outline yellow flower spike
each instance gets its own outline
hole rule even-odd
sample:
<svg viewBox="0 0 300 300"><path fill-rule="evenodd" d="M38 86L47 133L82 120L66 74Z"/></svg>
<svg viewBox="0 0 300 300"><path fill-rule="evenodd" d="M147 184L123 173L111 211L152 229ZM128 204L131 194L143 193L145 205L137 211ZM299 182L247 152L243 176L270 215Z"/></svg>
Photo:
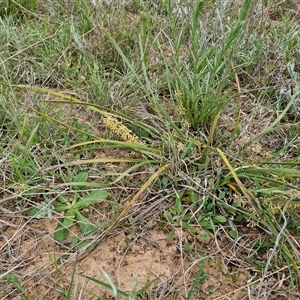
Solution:
<svg viewBox="0 0 300 300"><path fill-rule="evenodd" d="M138 144L143 145L144 143L129 129L119 121L115 118L111 116L110 116L103 118L103 122L105 126L122 139L123 141L128 142L134 144Z"/></svg>

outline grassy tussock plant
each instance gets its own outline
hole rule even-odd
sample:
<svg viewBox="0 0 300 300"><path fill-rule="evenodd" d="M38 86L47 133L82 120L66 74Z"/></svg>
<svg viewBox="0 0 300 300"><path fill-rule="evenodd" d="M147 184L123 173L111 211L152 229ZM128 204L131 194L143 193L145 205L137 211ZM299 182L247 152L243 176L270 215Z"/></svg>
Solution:
<svg viewBox="0 0 300 300"><path fill-rule="evenodd" d="M291 110L296 108L299 95L297 52L299 26L282 20L274 21L271 11L280 7L280 15L287 8L280 2L266 5L259 1L248 0L244 1L195 1L186 7L186 16L174 8L175 1L157 1L155 10L151 9L152 1L134 1L133 6L111 5L99 2L99 7L77 4L81 11L74 7L74 18L80 16L82 23L69 19L60 25L57 35L47 28L31 55L44 51L45 62L43 68L34 62L29 66L36 72L40 71L40 82L22 77L19 84L11 84L10 73L6 61L1 64L6 84L2 91L25 93L33 97L32 103L22 103L18 99L12 105L26 115L23 122L16 123L21 133L17 150L12 155L11 179L19 183L19 194L4 197L1 203L22 198L31 200L29 215L51 217L53 212L61 214L54 238L57 242L65 240L70 232L70 228L76 221L82 234L90 236L89 243L83 245L78 260L85 258L124 219L124 226L132 226L129 212L136 204L143 205L142 197L145 192L161 199L162 207L145 207L141 213L167 232L167 242L178 246L174 232L179 228L191 238L180 242L181 257L195 259L192 284L185 282L185 299L216 295L209 289L199 294L207 278L205 269L209 262L208 254L201 253L202 246L216 244L218 253L222 254L221 273L223 265L242 265L258 277L240 288L254 298L263 298L262 284L270 278L281 277L277 284L295 291L299 285L299 203L300 198L299 177L299 121L296 114L290 119ZM56 107L79 108L96 117L97 126L80 126L80 122L68 122L67 118L54 113ZM43 165L32 152L37 143L42 146L51 127L59 129L52 145L59 145L59 151L46 152L48 161ZM90 207L94 209L104 201L107 205L108 222L102 227L91 223L82 212ZM87 276L91 280L113 291L114 296L136 297L136 286L131 294L120 291L106 272L101 272L108 284ZM114 190L121 188L127 193L128 202L112 201ZM177 283L156 298L175 297ZM25 51L8 54L6 60L16 57L20 61L31 53ZM149 177L141 176L137 180L131 175L144 167ZM55 184L41 192L49 178L54 178ZM99 182L89 182L88 167ZM57 197L57 191L64 192L67 186L70 196ZM264 24L264 15L269 17L270 25ZM280 78L275 78L278 68L282 70ZM284 100L280 89L283 85L286 95ZM107 156L91 157L94 152ZM49 33L56 37L48 43ZM44 201L49 195L57 200ZM114 18L122 11L121 18ZM12 42L17 45L17 36Z"/></svg>
<svg viewBox="0 0 300 300"><path fill-rule="evenodd" d="M201 36L198 24L200 16L204 6L204 2L199 2L195 8L191 22L184 25L177 39L175 35L169 40L174 50L174 62L175 72L171 73L170 68L170 62L166 61L165 65L167 77L167 84L171 93L171 104L177 112L176 119L158 103L156 92L152 88L145 63L141 65L143 77L139 74L134 66L125 55L120 47L108 31L103 29L104 34L116 50L142 90L148 98L154 110L158 115L164 125L164 130L160 133L154 128L142 122L138 122L114 111L94 105L84 104L93 110L103 115L103 124L126 143L101 139L97 142L112 144L117 147L134 150L150 158L155 152L158 159L162 161L173 161L171 167L175 175L181 167L180 159L191 165L190 173L199 170L206 170L210 162L210 157L219 154L225 163L229 167L230 173L223 182L216 181L214 189L223 186L233 187L228 183L233 179L247 202L241 201L236 209L241 211L246 207L248 212L246 220L253 217L257 223L261 223L277 236L280 229L276 229L269 214L256 199L256 192L245 188L240 179L244 178L238 168L235 170L224 152L216 147L213 147L217 125L223 109L232 100L229 79L234 76L231 72L231 59L233 59L244 29L247 15L252 1L247 0L241 10L239 16L225 37L219 49L214 47L204 48L204 41L200 44ZM208 220L204 213L199 215L198 222L205 228L215 231L215 222L223 223L227 222L229 214L221 215L217 214L219 204L212 205L208 203L205 207L208 214L212 215ZM111 114L122 117L134 128L141 126L152 136L159 136L160 143L156 151L146 146L136 134ZM188 28L191 40L189 61L183 61L179 54L180 48L183 44L183 31ZM54 94L62 98L61 103L85 103L74 98L64 101L69 97L53 91L33 86L33 90ZM289 105L273 123L255 139L261 138L265 133L275 130L276 126L293 102L291 101ZM182 192L182 197L177 197L175 209L175 214L183 215L182 202L186 194ZM148 39L138 39L142 58L146 47L142 43ZM257 177L252 177L250 168L241 168L248 178L253 178L257 181ZM262 181L268 182L268 169L261 168L260 173L267 178ZM177 24L170 20L171 32L176 33ZM187 214L186 230L190 228L192 221ZM211 126L208 135L202 130L207 126ZM172 11L169 6L169 19L173 21ZM267 209L276 206L281 204L269 204ZM282 170L283 173L296 172L291 170ZM169 221L174 218L167 214ZM30 88L21 85L17 88ZM265 199L263 203L268 203L269 199ZM73 146L80 146L86 143ZM271 213L276 211L271 209Z"/></svg>

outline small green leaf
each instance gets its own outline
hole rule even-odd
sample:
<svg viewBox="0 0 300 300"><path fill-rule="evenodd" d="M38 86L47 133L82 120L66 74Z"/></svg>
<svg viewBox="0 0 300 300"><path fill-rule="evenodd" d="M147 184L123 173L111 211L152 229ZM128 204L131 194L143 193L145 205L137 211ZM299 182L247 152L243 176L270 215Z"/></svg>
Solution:
<svg viewBox="0 0 300 300"><path fill-rule="evenodd" d="M172 206L169 208L169 212L173 215L176 215L176 211L174 206Z"/></svg>
<svg viewBox="0 0 300 300"><path fill-rule="evenodd" d="M214 207L214 203L209 203L206 208L208 212L209 211L212 211Z"/></svg>
<svg viewBox="0 0 300 300"><path fill-rule="evenodd" d="M197 232L197 228L193 227L189 227L189 232L192 234L196 234Z"/></svg>
<svg viewBox="0 0 300 300"><path fill-rule="evenodd" d="M67 239L69 232L69 230L64 227L62 223L63 221L63 219L60 219L55 229L54 234L54 240L57 241L63 241Z"/></svg>
<svg viewBox="0 0 300 300"><path fill-rule="evenodd" d="M184 215L183 220L189 222L189 223L193 223L195 220L196 219L192 217L192 214L188 213Z"/></svg>
<svg viewBox="0 0 300 300"><path fill-rule="evenodd" d="M198 238L200 242L206 243L210 241L211 239L210 235L208 234L210 233L204 233L200 234L197 238Z"/></svg>
<svg viewBox="0 0 300 300"><path fill-rule="evenodd" d="M165 211L165 213L164 213L167 220L172 223L174 222L172 215L169 211Z"/></svg>
<svg viewBox="0 0 300 300"><path fill-rule="evenodd" d="M243 215L235 217L234 221L235 220L237 222L242 222L244 220L244 216Z"/></svg>
<svg viewBox="0 0 300 300"><path fill-rule="evenodd" d="M188 250L192 250L194 246L192 243L187 243L186 245L185 243L185 248Z"/></svg>
<svg viewBox="0 0 300 300"><path fill-rule="evenodd" d="M101 222L99 225L100 229L102 227L106 229L107 228L111 226L112 224L112 222L110 221L106 221L108 220Z"/></svg>
<svg viewBox="0 0 300 300"><path fill-rule="evenodd" d="M183 209L181 202L181 197L177 197L175 202L175 206L176 214L180 216L182 215Z"/></svg>
<svg viewBox="0 0 300 300"><path fill-rule="evenodd" d="M195 203L197 201L197 197L198 198L196 193L192 191L189 193L189 200L191 203Z"/></svg>
<svg viewBox="0 0 300 300"><path fill-rule="evenodd" d="M73 225L75 217L75 213L74 209L69 209L65 215L63 222L63 225L67 228L71 227Z"/></svg>
<svg viewBox="0 0 300 300"><path fill-rule="evenodd" d="M88 178L88 173L86 172L82 172L78 173L74 179L74 182L86 182Z"/></svg>
<svg viewBox="0 0 300 300"><path fill-rule="evenodd" d="M72 185L72 189L75 190L82 190L85 186L85 184L88 178L88 173L86 172L81 172L74 178L73 183L78 183L78 185Z"/></svg>
<svg viewBox="0 0 300 300"><path fill-rule="evenodd" d="M136 237L136 232L134 228L135 227L131 227L129 230L132 237Z"/></svg>
<svg viewBox="0 0 300 300"><path fill-rule="evenodd" d="M168 177L164 176L161 181L162 185L164 188L167 187L167 186L169 182L169 181Z"/></svg>
<svg viewBox="0 0 300 300"><path fill-rule="evenodd" d="M99 203L105 199L106 199L109 194L106 190L96 190L98 191L93 191L89 194L84 196L79 200L78 200L74 206L77 210L81 210L81 209L97 203Z"/></svg>
<svg viewBox="0 0 300 300"><path fill-rule="evenodd" d="M94 225L86 218L79 212L77 210L76 215L77 220L81 231L85 236L89 235L95 231L98 228Z"/></svg>
<svg viewBox="0 0 300 300"><path fill-rule="evenodd" d="M27 213L27 215L31 217L35 217L40 211L41 209L34 207L35 208L31 208Z"/></svg>
<svg viewBox="0 0 300 300"><path fill-rule="evenodd" d="M78 237L74 237L73 239L72 237L71 247L73 248L78 244L79 240L79 238Z"/></svg>
<svg viewBox="0 0 300 300"><path fill-rule="evenodd" d="M220 191L218 197L220 199L225 199L226 196L226 192L224 191Z"/></svg>
<svg viewBox="0 0 300 300"><path fill-rule="evenodd" d="M238 232L234 230L230 230L229 233L229 234L233 239L237 239L239 236Z"/></svg>
<svg viewBox="0 0 300 300"><path fill-rule="evenodd" d="M198 223L202 228L211 229L212 229L212 225L211 222L205 219L200 219L199 221L198 219Z"/></svg>
<svg viewBox="0 0 300 300"><path fill-rule="evenodd" d="M216 215L218 216L213 216L213 219L217 221L218 222L223 223L227 222L227 220L224 216L220 215Z"/></svg>
<svg viewBox="0 0 300 300"><path fill-rule="evenodd" d="M92 242L90 241L84 241L80 242L77 246L78 249L86 248L90 246Z"/></svg>
<svg viewBox="0 0 300 300"><path fill-rule="evenodd" d="M174 230L170 231L166 236L166 241L169 242L173 241L174 237Z"/></svg>
<svg viewBox="0 0 300 300"><path fill-rule="evenodd" d="M66 204L54 204L54 210L57 212L59 212L70 209L71 205L70 203Z"/></svg>
<svg viewBox="0 0 300 300"><path fill-rule="evenodd" d="M184 230L188 230L189 228L189 226L187 222L182 221L181 223L182 227Z"/></svg>
<svg viewBox="0 0 300 300"><path fill-rule="evenodd" d="M67 198L65 196L61 195L57 197L57 200L62 203L68 203L69 202Z"/></svg>
<svg viewBox="0 0 300 300"><path fill-rule="evenodd" d="M131 238L130 240L127 236L124 240L124 242L128 248L129 244L130 246L131 240Z"/></svg>
<svg viewBox="0 0 300 300"><path fill-rule="evenodd" d="M54 239L57 241L61 241L65 240L68 236L69 232L69 228L73 225L75 217L75 212L73 209L69 209L66 214L64 218L60 219L55 229L54 235Z"/></svg>

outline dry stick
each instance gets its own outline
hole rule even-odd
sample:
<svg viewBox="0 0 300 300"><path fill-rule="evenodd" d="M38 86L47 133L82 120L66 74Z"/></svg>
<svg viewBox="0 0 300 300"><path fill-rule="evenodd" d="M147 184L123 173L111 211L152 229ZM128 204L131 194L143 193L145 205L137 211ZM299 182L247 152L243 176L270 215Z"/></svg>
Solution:
<svg viewBox="0 0 300 300"><path fill-rule="evenodd" d="M224 295L221 296L213 299L214 300L219 300L223 299L232 294L238 291L243 290L243 289L248 287L254 284L259 282L262 279L258 279L241 287ZM269 274L270 275L265 276L265 278L272 276L277 273L286 269L293 266L293 264L290 264L290 265L283 267L280 269L274 272Z"/></svg>
<svg viewBox="0 0 300 300"><path fill-rule="evenodd" d="M148 187L158 176L158 175L166 170L170 167L170 164L166 164L158 169L155 173L150 176L150 177L141 188L133 198L128 203L123 210L116 219L109 227L105 232L105 233L99 236L88 246L87 245L86 251L81 254L80 253L76 259L76 263L77 262L83 259L89 255L105 237L107 237L109 233L113 230L122 218L134 204L135 204L142 194ZM69 264L69 262L66 263Z"/></svg>

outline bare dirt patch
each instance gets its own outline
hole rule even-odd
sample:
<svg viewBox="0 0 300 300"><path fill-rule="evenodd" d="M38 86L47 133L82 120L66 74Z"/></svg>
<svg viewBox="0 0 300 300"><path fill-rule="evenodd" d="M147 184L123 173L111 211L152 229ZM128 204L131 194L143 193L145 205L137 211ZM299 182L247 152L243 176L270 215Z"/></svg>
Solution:
<svg viewBox="0 0 300 300"><path fill-rule="evenodd" d="M9 270L17 276L22 285L19 292L13 284L2 278L0 282L1 299L21 299L21 295L27 295L31 299L65 299L67 291L71 288L71 299L90 299L91 295L101 296L105 299L113 299L112 293L107 289L84 277L88 276L106 282L101 273L101 268L108 274L118 289L128 293L132 290L135 280L138 280L137 290L149 285L144 295L145 299L186 299L190 287L201 264L206 261L203 271L207 278L199 282L195 288L196 299L212 299L233 291L237 288L246 284L248 273L246 269L233 266L228 266L219 253L212 255L208 258L195 257L194 253L184 251L184 245L191 237L179 229L175 229L175 235L171 242L167 241L166 231L155 226L146 230L138 230L134 236L126 229L116 229L111 236L101 242L93 252L83 260L71 262L76 256L76 250L73 257L61 264L57 264L57 260L70 246L63 243L56 243L52 237L57 221L45 219L35 221L20 221L17 226L8 221L1 221L1 227L2 236L0 244L1 270L2 274ZM243 290L232 294L231 299L241 299ZM212 247L212 243L199 245L203 250ZM72 233L76 235L76 228L72 229ZM72 283L72 274L75 278Z"/></svg>

